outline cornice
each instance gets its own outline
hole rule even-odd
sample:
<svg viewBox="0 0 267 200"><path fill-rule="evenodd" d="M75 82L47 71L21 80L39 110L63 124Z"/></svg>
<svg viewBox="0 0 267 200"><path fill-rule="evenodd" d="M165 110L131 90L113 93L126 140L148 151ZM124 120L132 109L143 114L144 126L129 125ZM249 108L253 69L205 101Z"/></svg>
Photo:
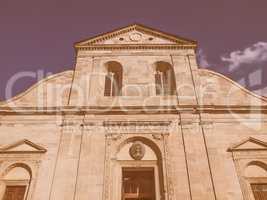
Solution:
<svg viewBox="0 0 267 200"><path fill-rule="evenodd" d="M171 123L171 121L141 121L136 120L132 121L126 121L119 120L115 121L104 121L103 124L104 127L121 126L169 126Z"/></svg>
<svg viewBox="0 0 267 200"><path fill-rule="evenodd" d="M91 38L88 38L84 40L78 42L74 45L76 49L79 46L86 46L94 44L98 42L102 42L109 39L113 38L117 36L134 30L142 32L146 34L149 34L154 36L172 41L176 43L177 44L183 44L187 43L188 44L197 45L197 42L193 40L187 39L179 36L164 32L163 31L140 24L135 23L127 26L123 27L95 36Z"/></svg>
<svg viewBox="0 0 267 200"><path fill-rule="evenodd" d="M18 141L14 143L8 145L0 148L0 154L39 154L46 153L47 151L45 148L30 141L26 139L25 139ZM24 145L24 144L33 148L32 150L17 150L14 148L21 146L19 145Z"/></svg>
<svg viewBox="0 0 267 200"><path fill-rule="evenodd" d="M160 50L164 49L169 50L190 49L196 49L197 47L197 45L193 45L175 44L164 44L166 45L158 44L127 44L117 45L113 44L111 45L77 45L74 47L78 50L84 51L89 50Z"/></svg>
<svg viewBox="0 0 267 200"><path fill-rule="evenodd" d="M213 105L214 106L206 105L181 105L177 106L164 106L160 107L156 106L151 106L144 108L140 106L128 106L130 107L124 106L123 108L117 107L93 106L85 107L87 106L77 107L68 106L62 107L48 107L42 108L38 107L18 107L14 108L10 107L0 107L0 116L3 115L58 115L56 114L62 115L71 114L75 115L94 114L99 115L112 114L116 115L117 114L170 114L189 113L193 114L206 113L216 114L231 113L252 114L251 113L267 114L267 105L261 106L227 106L217 105L219 106Z"/></svg>

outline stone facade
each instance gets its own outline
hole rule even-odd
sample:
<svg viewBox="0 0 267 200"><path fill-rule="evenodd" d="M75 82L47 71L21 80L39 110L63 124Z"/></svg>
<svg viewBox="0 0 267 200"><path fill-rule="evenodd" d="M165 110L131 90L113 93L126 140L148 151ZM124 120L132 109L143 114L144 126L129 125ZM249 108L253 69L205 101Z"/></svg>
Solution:
<svg viewBox="0 0 267 200"><path fill-rule="evenodd" d="M76 53L76 69L51 76L41 81L23 93L7 101L0 103L0 200L4 196L9 186L26 186L24 200L117 200L122 199L122 170L127 169L153 169L155 182L155 200L253 200L258 198L253 195L252 184L267 184L267 154L266 117L267 99L253 94L227 78L215 72L198 68L195 53L197 42L161 32L138 24L134 24L75 44ZM122 71L120 94L116 95L104 96L106 85L109 62L115 62L120 64ZM156 72L160 72L164 79L164 64L174 73L174 82L169 82L175 90L175 94L158 94L155 88L164 82L155 83Z"/></svg>

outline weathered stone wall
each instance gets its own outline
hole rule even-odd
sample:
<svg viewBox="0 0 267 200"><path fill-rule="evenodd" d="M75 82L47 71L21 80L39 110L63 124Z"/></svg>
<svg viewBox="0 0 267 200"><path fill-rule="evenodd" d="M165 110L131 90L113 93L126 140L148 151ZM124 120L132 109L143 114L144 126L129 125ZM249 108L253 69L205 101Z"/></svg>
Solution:
<svg viewBox="0 0 267 200"><path fill-rule="evenodd" d="M167 150L167 155L162 152L168 160L168 175L167 179L171 184L169 191L175 198L190 199L209 199L223 199L242 199L242 194L232 155L227 149L233 145L249 137L253 137L263 141L267 140L265 133L267 123L258 120L260 116L256 115L250 118L244 114L236 116L229 114L202 114L202 124L199 120L198 114L175 114L145 115L137 114L132 116L124 115L68 115L63 118L56 116L39 115L29 116L7 116L1 119L0 134L0 140L1 146L13 143L22 139L27 139L47 149L47 152L37 159L36 169L38 173L34 181L32 198L41 200L52 199L84 199L92 198L102 200L104 187L107 183L104 178L105 172L105 164L111 160L106 160L106 149L108 144L106 140L107 128L102 125L106 121L136 122L140 123L150 121L172 121L168 129L169 134L166 138ZM147 134L152 128L144 126L137 134ZM28 162L16 155L10 159L16 162ZM33 161L37 158L33 155L26 155ZM159 127L164 131L167 127ZM1 163L7 162L4 158ZM143 132L147 128L147 133Z"/></svg>

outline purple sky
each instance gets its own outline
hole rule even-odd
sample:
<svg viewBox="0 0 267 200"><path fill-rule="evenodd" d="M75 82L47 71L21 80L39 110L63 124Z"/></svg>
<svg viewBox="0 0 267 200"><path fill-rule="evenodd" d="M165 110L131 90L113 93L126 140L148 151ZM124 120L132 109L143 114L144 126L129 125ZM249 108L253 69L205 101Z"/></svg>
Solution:
<svg viewBox="0 0 267 200"><path fill-rule="evenodd" d="M21 71L27 71L36 72L41 69L46 73L55 73L73 68L74 56L73 43L94 35L136 22L174 34L198 41L201 51L200 62L207 67L216 71L223 73L241 83L247 88L260 91L267 86L267 39L266 12L267 0L241 0L227 1L205 0L145 0L141 1L117 0L35 0L0 0L0 65L1 69L0 80L0 99L5 99L5 89L8 82L13 75ZM35 77L21 78L16 84L13 91L14 95L24 90L37 81ZM229 54L239 49L240 53L233 53L230 60ZM228 58L228 62L221 59L222 56Z"/></svg>

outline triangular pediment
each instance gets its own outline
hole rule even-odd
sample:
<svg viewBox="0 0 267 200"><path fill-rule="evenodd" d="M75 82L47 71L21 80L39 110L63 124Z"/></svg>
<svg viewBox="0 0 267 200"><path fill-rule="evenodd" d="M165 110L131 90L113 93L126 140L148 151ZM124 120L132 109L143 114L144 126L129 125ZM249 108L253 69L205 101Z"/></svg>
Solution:
<svg viewBox="0 0 267 200"><path fill-rule="evenodd" d="M243 151L260 150L267 150L267 143L251 137L238 143L229 148L228 151Z"/></svg>
<svg viewBox="0 0 267 200"><path fill-rule="evenodd" d="M98 46L109 45L166 45L178 45L185 46L196 47L196 43L195 41L170 34L151 28L138 24L134 24L126 27L115 30L101 35L96 36L92 38L84 40L75 44L75 47Z"/></svg>
<svg viewBox="0 0 267 200"><path fill-rule="evenodd" d="M24 139L25 140L21 140L15 143L10 144L1 148L0 149L0 153L33 153L45 153L47 150L44 148L28 140Z"/></svg>

